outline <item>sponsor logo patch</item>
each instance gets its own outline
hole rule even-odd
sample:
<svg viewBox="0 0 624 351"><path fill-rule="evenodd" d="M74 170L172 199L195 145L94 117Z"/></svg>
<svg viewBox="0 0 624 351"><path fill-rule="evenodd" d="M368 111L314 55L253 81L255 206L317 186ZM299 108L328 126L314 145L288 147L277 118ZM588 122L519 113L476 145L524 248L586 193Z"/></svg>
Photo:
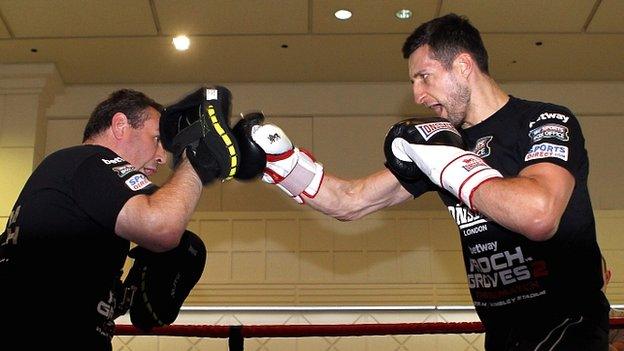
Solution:
<svg viewBox="0 0 624 351"><path fill-rule="evenodd" d="M207 89L206 92L206 100L217 100L218 98L218 90L216 89Z"/></svg>
<svg viewBox="0 0 624 351"><path fill-rule="evenodd" d="M548 138L553 138L558 139L562 141L569 141L569 131L567 127L557 124L545 124L529 131L529 137L531 137L532 141L535 142Z"/></svg>
<svg viewBox="0 0 624 351"><path fill-rule="evenodd" d="M469 172L473 170L478 167L487 166L485 162L479 157L474 156L468 156L462 160L460 161L463 163L462 168Z"/></svg>
<svg viewBox="0 0 624 351"><path fill-rule="evenodd" d="M101 159L103 163L107 165L116 164L123 162L125 162L125 160L124 159L120 157L116 157L116 158L109 160L105 159Z"/></svg>
<svg viewBox="0 0 624 351"><path fill-rule="evenodd" d="M112 168L112 170L116 172L119 177L122 178L124 177L135 170L135 167L129 164L124 164L126 165L117 166Z"/></svg>
<svg viewBox="0 0 624 351"><path fill-rule="evenodd" d="M549 143L542 143L533 145L525 157L525 161L536 159L549 158L558 158L567 161L569 151L568 147Z"/></svg>
<svg viewBox="0 0 624 351"><path fill-rule="evenodd" d="M419 132L424 139L428 140L436 134L443 131L447 131L452 132L458 135L460 135L450 122L434 122L430 123L426 123L415 126Z"/></svg>
<svg viewBox="0 0 624 351"><path fill-rule="evenodd" d="M479 138L476 142L473 152L475 152L479 157L483 158L489 156L491 153L491 148L489 145L493 138L493 136L487 136L485 137Z"/></svg>
<svg viewBox="0 0 624 351"><path fill-rule="evenodd" d="M554 113L544 112L534 121L529 123L529 128L532 128L534 124L538 122L543 120L556 119L561 121L566 124L569 119L569 117L565 115L558 113Z"/></svg>
<svg viewBox="0 0 624 351"><path fill-rule="evenodd" d="M126 185L133 191L137 191L144 188L149 185L152 184L147 177L143 174L136 174L131 177L125 181Z"/></svg>

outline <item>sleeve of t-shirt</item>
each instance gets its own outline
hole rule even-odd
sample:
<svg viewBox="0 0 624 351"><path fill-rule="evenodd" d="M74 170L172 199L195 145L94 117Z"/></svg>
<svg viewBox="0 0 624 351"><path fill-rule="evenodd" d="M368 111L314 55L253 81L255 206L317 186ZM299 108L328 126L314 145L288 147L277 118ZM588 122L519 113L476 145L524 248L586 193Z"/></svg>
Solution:
<svg viewBox="0 0 624 351"><path fill-rule="evenodd" d="M92 156L84 161L76 170L72 184L74 198L80 208L95 221L109 230L114 231L117 217L122 208L129 199L135 195L152 193L156 188L143 173L136 171L134 167L119 157L112 157L103 154Z"/></svg>
<svg viewBox="0 0 624 351"><path fill-rule="evenodd" d="M541 110L540 114L533 117L528 122L528 133L521 139L520 144L525 153L524 156L524 167L534 164L545 162L556 164L566 169L571 173L575 175L583 164L587 162L587 153L584 146L584 140L578 120L570 111L562 107L550 105Z"/></svg>

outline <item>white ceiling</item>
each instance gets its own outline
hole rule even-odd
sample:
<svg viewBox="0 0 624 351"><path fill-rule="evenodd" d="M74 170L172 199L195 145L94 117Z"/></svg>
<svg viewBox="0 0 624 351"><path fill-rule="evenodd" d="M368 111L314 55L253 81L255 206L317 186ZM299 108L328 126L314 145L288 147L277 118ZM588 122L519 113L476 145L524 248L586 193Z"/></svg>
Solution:
<svg viewBox="0 0 624 351"><path fill-rule="evenodd" d="M624 80L624 0L260 0L0 0L0 63L54 62L66 84L95 83L242 82L364 82L407 81L406 61L402 58L401 47L405 38L419 23L450 12L466 15L481 31L490 55L491 74L500 81L533 81ZM172 35L188 34L193 42L187 52L176 52L171 44ZM349 8L354 14L350 21L337 21L332 14L340 8ZM392 16L401 8L410 8L415 16L407 21L399 21Z"/></svg>

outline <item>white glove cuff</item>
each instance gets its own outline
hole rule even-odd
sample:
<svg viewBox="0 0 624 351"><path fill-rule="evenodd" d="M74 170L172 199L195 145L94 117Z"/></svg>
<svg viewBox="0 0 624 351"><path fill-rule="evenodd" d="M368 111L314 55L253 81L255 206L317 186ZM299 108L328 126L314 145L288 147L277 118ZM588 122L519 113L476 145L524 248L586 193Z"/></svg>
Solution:
<svg viewBox="0 0 624 351"><path fill-rule="evenodd" d="M460 192L459 197L471 210L475 210L472 203L472 196L474 192L480 185L489 180L495 178L501 178L503 177L500 172L494 169L490 168L488 169L484 169L474 174L469 178L465 181L464 185L460 188Z"/></svg>
<svg viewBox="0 0 624 351"><path fill-rule="evenodd" d="M322 165L316 162L307 154L296 148L293 150L296 153L297 161L290 173L285 176L278 184L281 188L294 197L303 194L309 197L315 196L319 189L323 174L323 169Z"/></svg>
<svg viewBox="0 0 624 351"><path fill-rule="evenodd" d="M483 183L488 180L494 178L503 178L502 174L485 163L485 161L475 154L471 152L467 152L454 160L443 169L440 177L442 185L444 188L453 194L471 209L474 209L471 202L472 193Z"/></svg>

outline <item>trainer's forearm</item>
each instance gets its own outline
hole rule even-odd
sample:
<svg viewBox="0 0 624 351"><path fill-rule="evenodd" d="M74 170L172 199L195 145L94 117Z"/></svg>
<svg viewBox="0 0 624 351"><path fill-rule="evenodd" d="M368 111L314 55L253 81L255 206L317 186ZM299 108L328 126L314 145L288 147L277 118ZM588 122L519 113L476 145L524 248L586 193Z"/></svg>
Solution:
<svg viewBox="0 0 624 351"><path fill-rule="evenodd" d="M202 183L186 158L180 164L170 179L152 195L137 195L128 200L118 215L115 228L115 232L120 236L152 251L159 252L165 251L176 247L189 221L201 194Z"/></svg>
<svg viewBox="0 0 624 351"><path fill-rule="evenodd" d="M185 229L195 209L201 195L202 189L202 184L201 180L186 157L180 163L171 177L159 190L149 197L150 207L157 212L161 213L164 217L173 219L178 222L178 226Z"/></svg>

